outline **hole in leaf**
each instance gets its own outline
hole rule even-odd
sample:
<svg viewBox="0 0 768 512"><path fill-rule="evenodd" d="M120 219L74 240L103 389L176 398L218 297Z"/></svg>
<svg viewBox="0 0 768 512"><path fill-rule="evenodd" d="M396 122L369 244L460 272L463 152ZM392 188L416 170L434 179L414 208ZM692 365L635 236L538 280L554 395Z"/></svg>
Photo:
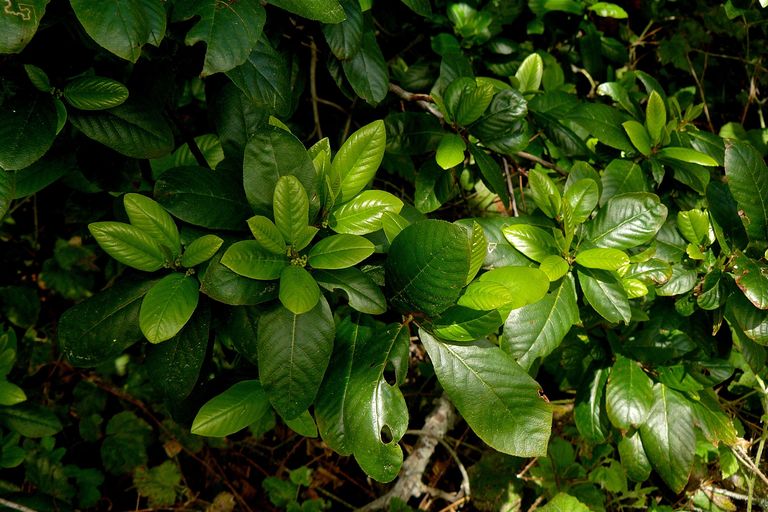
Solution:
<svg viewBox="0 0 768 512"><path fill-rule="evenodd" d="M394 366L390 360L387 364L383 373L383 377L390 386L394 386L396 384L397 380L395 371Z"/></svg>
<svg viewBox="0 0 768 512"><path fill-rule="evenodd" d="M382 427L380 433L380 438L383 444L388 444L393 441L394 437L391 430L389 426L385 424Z"/></svg>

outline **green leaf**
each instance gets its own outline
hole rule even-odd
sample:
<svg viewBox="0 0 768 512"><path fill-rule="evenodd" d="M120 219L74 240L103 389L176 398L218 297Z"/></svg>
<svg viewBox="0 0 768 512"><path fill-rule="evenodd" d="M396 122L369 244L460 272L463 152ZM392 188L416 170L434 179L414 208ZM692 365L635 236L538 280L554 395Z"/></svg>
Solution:
<svg viewBox="0 0 768 512"><path fill-rule="evenodd" d="M586 512L590 509L575 497L562 492L560 492L544 506L540 508L540 512ZM560 3L566 4L562 7L567 7L568 10L581 10L581 4L567 0L554 3L554 5L560 7ZM551 2L547 2L548 7ZM561 10L559 7L557 10Z"/></svg>
<svg viewBox="0 0 768 512"><path fill-rule="evenodd" d="M20 53L26 46L36 33L41 19L45 15L46 7L50 0L28 0L23 3L7 3L3 14L0 18L0 54L7 54Z"/></svg>
<svg viewBox="0 0 768 512"><path fill-rule="evenodd" d="M275 186L273 205L275 224L287 244L297 246L309 224L309 202L307 194L300 181L295 176L287 175L279 178Z"/></svg>
<svg viewBox="0 0 768 512"><path fill-rule="evenodd" d="M36 404L24 403L9 407L0 407L0 421L8 429L29 438L41 438L54 435L58 433L62 430L62 424L56 415L49 409Z"/></svg>
<svg viewBox="0 0 768 512"><path fill-rule="evenodd" d="M306 411L294 419L289 420L285 420L286 425L292 430L303 437L316 438L318 434L317 427L313 418L309 411Z"/></svg>
<svg viewBox="0 0 768 512"><path fill-rule="evenodd" d="M205 358L208 345L211 316L209 308L205 308L194 316L174 337L159 345L151 346L148 350L147 356L144 363L149 375L153 376L152 383L165 399L171 402L180 401L189 396L198 380Z"/></svg>
<svg viewBox="0 0 768 512"><path fill-rule="evenodd" d="M256 380L248 380L239 382L207 402L200 409L194 419L191 428L192 434L211 437L223 437L240 431L255 421L269 410L270 404L260 382Z"/></svg>
<svg viewBox="0 0 768 512"><path fill-rule="evenodd" d="M274 191L279 178L290 175L295 176L303 186L312 202L312 195L316 193L316 174L314 165L302 143L294 136L282 129L270 126L264 126L247 143L243 162L243 186L248 202L256 214L267 215L272 214Z"/></svg>
<svg viewBox="0 0 768 512"><path fill-rule="evenodd" d="M283 268L287 266L289 262L285 253L277 254L263 249L260 243L256 241L247 240L234 243L228 248L221 259L222 264L238 274L253 279L270 280L279 278Z"/></svg>
<svg viewBox="0 0 768 512"><path fill-rule="evenodd" d="M551 282L557 281L569 271L570 267L567 261L563 257L553 255L544 258L540 264L539 269L545 273Z"/></svg>
<svg viewBox="0 0 768 512"><path fill-rule="evenodd" d="M139 325L139 313L142 298L157 281L120 281L116 285L89 298L71 308L62 314L58 326L58 339L62 352L74 366L97 366L118 356L124 349L143 338Z"/></svg>
<svg viewBox="0 0 768 512"><path fill-rule="evenodd" d="M278 288L276 283L272 281L260 281L241 276L220 263L224 251L220 251L209 263L201 280L201 292L219 302L230 305L252 305L262 303L273 299L277 297Z"/></svg>
<svg viewBox="0 0 768 512"><path fill-rule="evenodd" d="M314 308L320 297L320 291L317 283L305 268L292 265L288 265L283 268L280 275L279 298L284 307L296 315L306 313Z"/></svg>
<svg viewBox="0 0 768 512"><path fill-rule="evenodd" d="M470 267L465 284L467 284L472 281L482 266L488 250L488 243L482 228L477 222L472 221L471 230L469 234L470 242Z"/></svg>
<svg viewBox="0 0 768 512"><path fill-rule="evenodd" d="M527 113L527 103L520 92L513 89L507 89L496 93L484 115L470 127L470 132L479 139L485 147L502 154L509 154L524 149L528 144L529 132L525 117Z"/></svg>
<svg viewBox="0 0 768 512"><path fill-rule="evenodd" d="M261 381L272 405L284 419L292 419L305 411L313 403L332 353L335 330L333 318L328 304L322 296L319 301L311 311L298 315L292 313L281 305L261 316L258 325L258 364Z"/></svg>
<svg viewBox="0 0 768 512"><path fill-rule="evenodd" d="M402 0L403 3L416 13L422 16L427 17L432 14L432 10L430 0Z"/></svg>
<svg viewBox="0 0 768 512"><path fill-rule="evenodd" d="M372 233L382 228L381 218L385 212L399 213L403 207L403 202L398 198L387 192L376 190L367 190L358 194L351 200L334 209L329 216L329 227L338 233L360 235Z"/></svg>
<svg viewBox="0 0 768 512"><path fill-rule="evenodd" d="M602 206L611 198L618 195L633 192L648 192L650 189L646 176L642 168L633 161L621 159L614 159L607 165L602 174L601 185L602 183L602 194L600 197L600 205Z"/></svg>
<svg viewBox="0 0 768 512"><path fill-rule="evenodd" d="M588 7L588 10L595 12L598 16L619 19L624 19L628 18L627 12L621 7L613 3L607 2L596 2Z"/></svg>
<svg viewBox="0 0 768 512"><path fill-rule="evenodd" d="M540 395L541 388L513 359L488 341L481 340L470 344L460 344L438 340L422 329L419 336L429 355L440 383L462 416L477 435L493 448L503 453L523 457L537 456L546 454L552 419L551 409ZM504 425L503 429L497 428L500 424Z"/></svg>
<svg viewBox="0 0 768 512"><path fill-rule="evenodd" d="M373 178L382 160L386 144L386 129L383 121L377 120L357 130L347 139L333 159L331 170L332 174L338 177L340 184L338 202L343 203L353 199Z"/></svg>
<svg viewBox="0 0 768 512"><path fill-rule="evenodd" d="M645 124L651 139L653 146L657 145L662 139L663 131L666 125L667 119L666 107L662 98L656 91L651 91L646 108L646 117Z"/></svg>
<svg viewBox="0 0 768 512"><path fill-rule="evenodd" d="M411 223L408 220L396 213L385 211L381 217L381 225L387 239L388 243L391 243L398 234Z"/></svg>
<svg viewBox="0 0 768 512"><path fill-rule="evenodd" d="M588 268L608 270L614 271L628 265L630 261L628 256L624 252L617 249L604 248L596 248L581 251L577 254L575 260L578 264Z"/></svg>
<svg viewBox="0 0 768 512"><path fill-rule="evenodd" d="M252 233L257 242L265 249L276 254L284 254L286 251L286 244L280 231L271 220L266 217L258 215L250 218L247 222Z"/></svg>
<svg viewBox="0 0 768 512"><path fill-rule="evenodd" d="M155 184L154 197L163 207L180 220L195 225L211 229L242 230L249 215L249 209L242 186L234 176L224 172L214 172L201 167L180 167L165 171Z"/></svg>
<svg viewBox="0 0 768 512"><path fill-rule="evenodd" d="M11 203L14 198L16 186L16 173L0 170L0 221L1 221L10 208Z"/></svg>
<svg viewBox="0 0 768 512"><path fill-rule="evenodd" d="M216 0L193 0L180 3L174 6L174 21L186 20L199 15L199 19L186 34L185 43L190 46L202 41L207 45L201 77L220 72L225 72L244 63L260 38L266 19L265 10L257 0L244 0L224 5Z"/></svg>
<svg viewBox="0 0 768 512"><path fill-rule="evenodd" d="M49 78L45 72L40 68L34 65L26 64L24 67L25 72L35 88L42 92L51 92L52 88Z"/></svg>
<svg viewBox="0 0 768 512"><path fill-rule="evenodd" d="M180 261L182 266L187 268L191 268L207 261L213 257L219 250L223 244L223 240L215 235L205 235L196 239L186 247Z"/></svg>
<svg viewBox="0 0 768 512"><path fill-rule="evenodd" d="M714 230L710 224L708 212L700 210L679 211L677 218L677 226L681 234L690 242L697 245L707 246L715 242L715 237Z"/></svg>
<svg viewBox="0 0 768 512"><path fill-rule="evenodd" d="M587 224L583 238L585 248L600 247L623 249L628 249L636 247L650 241L662 226L667 216L667 207L662 204L656 195L647 193L630 193L612 197L599 211L596 217Z"/></svg>
<svg viewBox="0 0 768 512"><path fill-rule="evenodd" d="M178 489L180 488L182 477L181 473L176 463L170 460L167 460L158 466L151 468L147 468L144 466L137 467L133 475L133 484L139 496L147 497L149 506L153 508L167 507L173 505L176 501Z"/></svg>
<svg viewBox="0 0 768 512"><path fill-rule="evenodd" d="M510 199L505 176L501 168L493 157L489 155L478 146L470 143L469 148L470 152L476 163L485 182L494 193L498 194L504 204L509 207L510 203Z"/></svg>
<svg viewBox="0 0 768 512"><path fill-rule="evenodd" d="M602 143L613 148L632 153L634 149L621 125L629 119L625 114L614 108L607 105L592 103L584 103L573 109L565 115L565 120L575 123L591 133Z"/></svg>
<svg viewBox="0 0 768 512"><path fill-rule="evenodd" d="M37 94L31 97L19 96L4 101L0 108L0 138L3 142L0 146L0 167L7 171L23 169L41 158L51 146L56 136L57 116L53 101L50 95ZM8 18L8 15L0 15L0 19Z"/></svg>
<svg viewBox="0 0 768 512"><path fill-rule="evenodd" d="M657 158L676 160L684 162L705 166L711 166L715 167L719 165L717 161L708 155L692 149L680 147L667 147L660 149L657 153Z"/></svg>
<svg viewBox="0 0 768 512"><path fill-rule="evenodd" d="M177 257L180 252L180 239L178 230L174 221L164 208L154 200L139 194L129 193L124 196L123 201L126 212L132 225L151 237L161 245L169 250L172 257Z"/></svg>
<svg viewBox="0 0 768 512"><path fill-rule="evenodd" d="M542 170L536 168L529 170L528 177L528 184L536 206L549 218L555 218L560 214L561 208L561 196L560 192L550 177Z"/></svg>
<svg viewBox="0 0 768 512"><path fill-rule="evenodd" d="M609 419L614 426L623 430L628 430L632 428L637 428L644 423L653 404L653 384L651 380L636 362L618 355L609 376L606 392L606 408Z"/></svg>
<svg viewBox="0 0 768 512"><path fill-rule="evenodd" d="M544 68L542 58L537 53L532 53L523 60L515 75L519 83L519 91L523 93L538 91L541 83Z"/></svg>
<svg viewBox="0 0 768 512"><path fill-rule="evenodd" d="M344 234L338 234L325 238L314 245L308 254L308 262L313 268L322 269L339 269L351 267L364 260L374 252L374 244L367 239L360 236Z"/></svg>
<svg viewBox="0 0 768 512"><path fill-rule="evenodd" d="M608 431L604 410L605 406L605 388L608 375L607 368L597 368L592 372L587 374L578 388L574 408L574 420L579 433L588 441L592 443L601 443L605 441Z"/></svg>
<svg viewBox="0 0 768 512"><path fill-rule="evenodd" d="M476 281L468 285L461 297L457 300L457 305L468 308L481 311L492 310L502 308L516 300L516 298L512 290L503 284L490 281L484 282Z"/></svg>
<svg viewBox="0 0 768 512"><path fill-rule="evenodd" d="M323 33L327 43L335 57L341 60L351 59L361 46L364 27L364 21L359 2L354 0L345 0L340 2L345 14L346 19L340 23L332 24L327 24L323 26Z"/></svg>
<svg viewBox="0 0 768 512"><path fill-rule="evenodd" d="M692 269L686 268L681 265L672 265L672 273L668 280L662 285L656 289L656 294L662 296L670 296L681 295L693 289L696 284L698 279L697 272Z"/></svg>
<svg viewBox="0 0 768 512"><path fill-rule="evenodd" d="M628 479L638 482L643 482L647 480L651 472L651 466L644 449L639 432L633 432L632 434L623 437L618 445L618 449L622 466L626 469Z"/></svg>
<svg viewBox="0 0 768 512"><path fill-rule="evenodd" d="M0 406L12 406L27 400L27 397L23 389L15 384L4 380L0 380Z"/></svg>
<svg viewBox="0 0 768 512"><path fill-rule="evenodd" d="M472 309L461 306L452 306L442 313L439 318L434 321L430 327L433 333L442 339L456 341L473 341L496 332L503 323L503 319L498 310L485 311Z"/></svg>
<svg viewBox="0 0 768 512"><path fill-rule="evenodd" d="M135 63L141 55L142 46L147 43L158 47L164 36L166 27L166 17L165 8L160 0L109 0L94 3L88 0L70 0L72 9L85 30L98 44L117 56Z"/></svg>
<svg viewBox="0 0 768 512"><path fill-rule="evenodd" d="M384 313L387 309L386 300L383 293L379 287L367 274L356 268L346 268L327 271L321 270L313 272L313 276L320 286L330 291L338 289L344 291L348 298L350 307L361 312L375 315Z"/></svg>
<svg viewBox="0 0 768 512"><path fill-rule="evenodd" d="M623 127L635 148L645 156L651 156L651 139L645 127L635 120L629 120L622 123Z"/></svg>
<svg viewBox="0 0 768 512"><path fill-rule="evenodd" d="M389 72L384 57L372 31L366 31L363 35L361 44L359 49L350 59L342 61L343 70L353 89L356 94L372 105L376 105L385 98L389 89Z"/></svg>
<svg viewBox="0 0 768 512"><path fill-rule="evenodd" d="M490 103L495 93L493 86L487 83L480 83L473 78L467 77L459 77L452 81L445 90L443 99L448 120L454 121L460 126L467 126L481 117Z"/></svg>
<svg viewBox="0 0 768 512"><path fill-rule="evenodd" d="M101 248L112 257L124 264L143 271L152 272L164 267L166 263L166 256L160 244L140 229L128 224L117 222L98 222L89 224L89 230Z"/></svg>
<svg viewBox="0 0 768 512"><path fill-rule="evenodd" d="M653 405L645 422L639 429L643 446L652 466L673 492L678 493L682 491L688 481L694 459L696 441L691 410L686 400L677 392L661 384L655 384L653 391Z"/></svg>
<svg viewBox="0 0 768 512"><path fill-rule="evenodd" d="M553 236L548 232L541 228L527 224L514 224L503 228L502 232L507 240L519 251L532 260L540 262L549 256L558 254L559 252Z"/></svg>
<svg viewBox="0 0 768 512"><path fill-rule="evenodd" d="M107 110L90 112L84 111L69 111L69 119L71 123L88 137L97 141L124 155L135 158L158 158L172 151L174 142L170 127L160 114L137 102L127 101L121 105Z"/></svg>
<svg viewBox="0 0 768 512"><path fill-rule="evenodd" d="M463 228L443 221L433 220L425 220L406 227L392 242L386 264L386 281L391 293L392 304L404 311L421 311L430 316L439 314L455 302L464 286L469 267L470 253L469 240Z"/></svg>
<svg viewBox="0 0 768 512"><path fill-rule="evenodd" d="M555 289L538 302L512 310L506 320L500 345L503 350L513 356L524 369L529 369L536 358L544 357L556 349L570 329L572 325L579 321L579 313L575 285L572 275L567 275Z"/></svg>
<svg viewBox="0 0 768 512"><path fill-rule="evenodd" d="M732 270L732 274L738 287L755 307L762 310L768 309L768 276L768 267L757 262L743 255L739 255L733 262Z"/></svg>
<svg viewBox="0 0 768 512"><path fill-rule="evenodd" d="M199 284L196 278L186 276L181 273L175 272L164 277L148 291L142 302L139 318L140 327L146 338L152 343L159 343L167 340L178 334L191 317L198 303L199 293Z"/></svg>
<svg viewBox="0 0 768 512"><path fill-rule="evenodd" d="M539 301L546 295L549 288L549 279L540 269L518 266L508 266L491 269L480 276L476 283L494 283L505 287L513 297L513 301L505 303L509 309L515 309Z"/></svg>
<svg viewBox="0 0 768 512"><path fill-rule="evenodd" d="M291 72L286 58L275 50L266 39L262 38L248 54L246 59L237 66L227 71L226 74L250 102L255 107L277 116L286 117L290 114L293 105L292 94Z"/></svg>
<svg viewBox="0 0 768 512"><path fill-rule="evenodd" d="M750 240L761 241L768 239L768 169L761 154L750 145L740 142L732 142L726 147L725 158L725 171L728 182L728 186L741 212L739 215L745 227Z"/></svg>
<svg viewBox="0 0 768 512"><path fill-rule="evenodd" d="M604 318L613 324L623 321L628 325L631 319L631 312L628 298L623 286L616 276L608 271L579 268L578 273L579 282L586 301Z"/></svg>
<svg viewBox="0 0 768 512"><path fill-rule="evenodd" d="M600 194L598 185L593 179L579 179L567 188L564 195L564 202L568 204L567 216L564 221L568 223L568 228L572 229L588 220L593 210L597 206ZM566 215L564 210L564 217Z"/></svg>
<svg viewBox="0 0 768 512"><path fill-rule="evenodd" d="M436 156L436 161L441 168L447 170L460 164L464 161L465 157L466 145L461 136L454 134L445 134L438 145Z"/></svg>
<svg viewBox="0 0 768 512"><path fill-rule="evenodd" d="M89 76L84 76L73 80L67 83L62 92L64 97L70 105L81 110L102 110L118 106L127 100L129 93L128 89L122 83L105 77Z"/></svg>
<svg viewBox="0 0 768 512"><path fill-rule="evenodd" d="M290 12L309 19L320 21L324 23L339 23L345 20L345 16L344 11L337 0L269 0L269 3Z"/></svg>

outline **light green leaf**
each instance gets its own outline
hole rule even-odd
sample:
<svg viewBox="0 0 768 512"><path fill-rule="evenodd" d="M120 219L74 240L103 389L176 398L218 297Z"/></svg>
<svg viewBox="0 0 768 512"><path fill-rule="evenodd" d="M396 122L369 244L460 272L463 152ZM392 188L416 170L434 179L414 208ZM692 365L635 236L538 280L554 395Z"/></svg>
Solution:
<svg viewBox="0 0 768 512"><path fill-rule="evenodd" d="M449 133L444 135L438 146L436 154L436 161L441 168L447 170L460 164L464 161L465 157L466 145L461 136Z"/></svg>
<svg viewBox="0 0 768 512"><path fill-rule="evenodd" d="M331 170L332 174L339 177L340 185L340 194L337 202L342 203L352 200L372 180L381 163L386 145L386 129L383 121L379 120L362 127L352 134L341 147L333 160Z"/></svg>
<svg viewBox="0 0 768 512"><path fill-rule="evenodd" d="M630 260L626 253L617 249L603 248L596 248L581 251L577 254L575 259L576 263L588 268L608 270L613 271L618 270L629 264Z"/></svg>
<svg viewBox="0 0 768 512"><path fill-rule="evenodd" d="M761 241L768 239L768 169L761 154L751 146L742 142L731 141L726 148L725 157L725 172L730 190L738 206L743 213L739 215L746 229L750 240Z"/></svg>
<svg viewBox="0 0 768 512"><path fill-rule="evenodd" d="M158 47L164 36L166 27L166 17L165 8L160 0L109 0L94 2L87 0L69 0L78 20L90 37L94 39L98 44L117 56L135 63L141 55L143 45L148 43Z"/></svg>
<svg viewBox="0 0 768 512"><path fill-rule="evenodd" d="M129 93L128 89L120 82L108 78L93 76L84 76L73 80L67 83L62 92L64 97L71 106L83 110L102 110L118 106L127 100Z"/></svg>
<svg viewBox="0 0 768 512"><path fill-rule="evenodd" d="M507 240L519 251L529 258L535 261L540 262L549 256L558 254L559 252L553 236L548 232L541 228L527 224L514 224L503 228L502 232Z"/></svg>
<svg viewBox="0 0 768 512"><path fill-rule="evenodd" d="M555 218L560 214L561 208L561 197L560 192L551 178L542 170L538 168L534 168L529 171L528 176L528 181L529 187L536 205L548 218Z"/></svg>
<svg viewBox="0 0 768 512"><path fill-rule="evenodd" d="M628 120L621 124L623 126L632 143L637 150L645 156L651 156L651 139L645 127L635 120Z"/></svg>
<svg viewBox="0 0 768 512"><path fill-rule="evenodd" d="M281 305L259 317L257 341L258 349L258 369L262 384L272 405L284 419L292 419L304 412L313 403L332 353L335 328L332 314L327 302L321 297L313 309L303 314L295 315Z"/></svg>
<svg viewBox="0 0 768 512"><path fill-rule="evenodd" d="M284 254L286 251L286 244L280 231L271 220L263 216L258 215L248 219L247 223L256 241L265 249L276 254Z"/></svg>
<svg viewBox="0 0 768 512"><path fill-rule="evenodd" d="M4 101L0 108L0 138L3 142L0 146L0 167L6 171L16 170L25 168L39 159L49 150L56 136L57 122L57 115L53 100L50 95L44 95L39 93L30 97L20 95ZM7 18L7 15L0 15L0 19Z"/></svg>
<svg viewBox="0 0 768 512"><path fill-rule="evenodd" d="M654 147L662 140L662 136L667 120L666 107L662 98L655 90L650 93L646 110L646 117L645 124Z"/></svg>
<svg viewBox="0 0 768 512"><path fill-rule="evenodd" d="M661 384L655 384L653 391L653 405L645 422L639 429L644 449L653 467L673 492L678 493L682 491L688 481L694 459L696 444L692 413L689 404L679 393Z"/></svg>
<svg viewBox="0 0 768 512"><path fill-rule="evenodd" d="M482 266L486 256L488 248L488 243L482 228L477 222L472 221L470 237L470 248L471 252L470 259L470 267L465 284L469 284L474 278Z"/></svg>
<svg viewBox="0 0 768 512"><path fill-rule="evenodd" d="M632 428L637 428L644 423L653 404L653 384L651 380L636 362L618 355L609 376L606 392L606 406L608 417L615 427L625 430Z"/></svg>
<svg viewBox="0 0 768 512"><path fill-rule="evenodd" d="M588 7L588 9L594 12L599 16L617 19L624 19L628 18L627 12L621 7L613 3L607 2L596 2Z"/></svg>
<svg viewBox="0 0 768 512"><path fill-rule="evenodd" d="M502 308L516 300L516 298L512 290L502 284L491 281L484 282L476 281L468 285L461 297L457 300L457 305L467 308L481 311L492 310Z"/></svg>
<svg viewBox="0 0 768 512"><path fill-rule="evenodd" d="M315 307L320 297L320 291L317 283L305 268L292 265L288 265L282 269L280 276L279 297L282 304L290 311L295 314L299 314L306 313Z"/></svg>
<svg viewBox="0 0 768 512"><path fill-rule="evenodd" d="M381 225L387 239L388 243L391 243L398 234L411 223L399 214L388 211L385 211L381 217Z"/></svg>
<svg viewBox="0 0 768 512"><path fill-rule="evenodd" d="M363 34L361 47L350 59L342 61L343 70L355 93L371 105L376 105L385 98L389 89L389 75L386 62L373 32L369 30Z"/></svg>
<svg viewBox="0 0 768 512"><path fill-rule="evenodd" d="M151 237L162 246L168 249L172 258L176 258L180 252L180 238L176 224L166 210L154 200L140 194L128 193L123 198L124 206L131 224L138 229Z"/></svg>
<svg viewBox="0 0 768 512"><path fill-rule="evenodd" d="M309 200L306 192L300 181L295 176L287 175L279 178L275 186L273 205L275 224L286 243L295 247L300 250L298 246L304 237L309 221Z"/></svg>
<svg viewBox="0 0 768 512"><path fill-rule="evenodd" d="M27 0L22 3L6 3L4 13L0 18L0 54L11 54L20 53L26 46L36 33L41 19L45 15L46 7L50 0Z"/></svg>
<svg viewBox="0 0 768 512"><path fill-rule="evenodd" d="M668 280L662 285L656 288L656 294L662 296L672 296L681 295L693 289L698 281L698 276L695 270L676 264L671 267L672 272Z"/></svg>
<svg viewBox="0 0 768 512"><path fill-rule="evenodd" d="M524 369L529 369L537 358L546 356L556 349L570 329L572 325L579 321L579 313L574 279L569 273L555 289L538 302L512 310L505 323L500 345L503 350L513 356Z"/></svg>
<svg viewBox="0 0 768 512"><path fill-rule="evenodd" d="M364 260L374 252L374 244L362 236L343 234L338 234L325 238L314 245L308 254L308 262L313 268L322 269L339 269L351 267Z"/></svg>
<svg viewBox="0 0 768 512"><path fill-rule="evenodd" d="M142 302L139 317L139 325L146 338L152 343L159 343L167 340L178 334L191 317L198 303L199 295L199 283L196 278L175 272L164 277L148 291Z"/></svg>
<svg viewBox="0 0 768 512"><path fill-rule="evenodd" d="M222 239L215 235L205 235L196 239L187 246L180 261L182 266L187 268L191 268L207 261L215 255L221 247L223 243Z"/></svg>
<svg viewBox="0 0 768 512"><path fill-rule="evenodd" d="M174 21L186 20L199 15L198 20L186 34L185 43L190 46L202 41L207 45L201 76L227 71L244 63L260 38L266 18L265 10L257 0L242 0L222 6L218 0L191 0L174 5Z"/></svg>
<svg viewBox="0 0 768 512"><path fill-rule="evenodd" d="M562 492L560 492L544 506L539 509L540 512L588 512L590 509L575 497ZM554 3L554 5L559 7L560 3L565 3L571 10L581 9L581 4L574 2L571 0L562 0L564 1ZM550 5L549 1L546 5Z"/></svg>
<svg viewBox="0 0 768 512"><path fill-rule="evenodd" d="M15 384L4 380L0 380L0 406L12 406L25 401L27 397L23 389Z"/></svg>
<svg viewBox="0 0 768 512"><path fill-rule="evenodd" d="M613 324L623 321L628 325L631 319L631 311L627 295L622 284L614 274L606 271L583 268L578 268L578 274L579 282L586 301L604 318Z"/></svg>
<svg viewBox="0 0 768 512"><path fill-rule="evenodd" d="M540 264L539 269L545 273L551 282L557 281L567 273L570 267L567 261L562 257L553 255L544 258Z"/></svg>
<svg viewBox="0 0 768 512"><path fill-rule="evenodd" d="M538 54L534 53L526 57L523 61L515 74L519 84L518 88L520 92L525 93L538 91L542 80L544 66L541 58Z"/></svg>
<svg viewBox="0 0 768 512"><path fill-rule="evenodd" d="M514 299L507 303L507 307L514 309L537 302L545 296L549 288L549 280L545 273L539 269L520 266L508 266L495 268L479 276L478 283L495 283L503 286L510 291Z"/></svg>
<svg viewBox="0 0 768 512"><path fill-rule="evenodd" d="M586 225L584 236L584 248L599 247L626 249L637 247L650 241L662 226L667 216L667 207L662 204L656 195L647 193L630 193L612 197L599 211L596 217Z"/></svg>
<svg viewBox="0 0 768 512"><path fill-rule="evenodd" d="M270 404L259 380L248 380L239 382L207 402L199 410L192 423L191 432L197 435L212 437L224 437L235 433L245 428L266 413L270 409Z"/></svg>
<svg viewBox="0 0 768 512"><path fill-rule="evenodd" d="M269 0L269 3L287 11L308 19L320 21L324 23L339 23L345 20L345 14L338 0Z"/></svg>
<svg viewBox="0 0 768 512"><path fill-rule="evenodd" d="M404 311L420 311L432 316L439 314L455 302L464 286L469 267L470 253L470 243L464 228L443 221L433 220L425 220L406 227L392 242L386 264L386 281L391 292L390 299L395 306Z"/></svg>
<svg viewBox="0 0 768 512"><path fill-rule="evenodd" d="M707 246L712 244L715 240L714 230L710 224L708 212L700 210L679 211L677 218L677 226L681 234L690 242L697 245Z"/></svg>
<svg viewBox="0 0 768 512"><path fill-rule="evenodd" d="M89 224L89 230L104 251L118 261L139 270L150 272L156 271L166 265L166 256L160 244L141 230L131 225L118 222L97 222Z"/></svg>
<svg viewBox="0 0 768 512"><path fill-rule="evenodd" d="M285 253L277 254L263 249L259 242L247 240L237 242L231 245L224 254L221 260L223 265L240 275L253 279L270 280L279 278L283 269L289 262Z"/></svg>
<svg viewBox="0 0 768 512"><path fill-rule="evenodd" d="M384 313L387 309L386 300L383 293L379 287L367 274L356 268L347 268L329 271L321 270L313 272L313 276L320 286L330 291L338 289L345 292L349 300L350 307L361 312L375 315Z"/></svg>
<svg viewBox="0 0 768 512"><path fill-rule="evenodd" d="M704 153L692 149L680 147L666 147L659 150L657 153L657 158L676 160L693 164L715 167L719 165L715 159Z"/></svg>
<svg viewBox="0 0 768 512"><path fill-rule="evenodd" d="M550 432L553 411L540 395L540 386L510 357L490 342L482 340L467 344L440 341L421 328L419 336L429 355L440 383L462 416L477 435L493 448L503 453L523 457L545 455ZM498 425L505 425L501 430Z"/></svg>
<svg viewBox="0 0 768 512"><path fill-rule="evenodd" d="M382 226L381 218L385 212L400 213L404 203L398 198L387 192L376 190L367 190L358 194L351 200L334 209L329 216L329 227L338 233L362 235L378 231Z"/></svg>
<svg viewBox="0 0 768 512"><path fill-rule="evenodd" d="M301 436L311 438L317 438L318 432L314 419L309 411L306 411L297 417L290 420L285 420L286 426Z"/></svg>
<svg viewBox="0 0 768 512"><path fill-rule="evenodd" d="M572 229L588 220L593 210L597 206L600 194L598 185L593 179L579 179L567 188L564 195L564 201L568 204L567 217L564 221L568 223L568 229Z"/></svg>

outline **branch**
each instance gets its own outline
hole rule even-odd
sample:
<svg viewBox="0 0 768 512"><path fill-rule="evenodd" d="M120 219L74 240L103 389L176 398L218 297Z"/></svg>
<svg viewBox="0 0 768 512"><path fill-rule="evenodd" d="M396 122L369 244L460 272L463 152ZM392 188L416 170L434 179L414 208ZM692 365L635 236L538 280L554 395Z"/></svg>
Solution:
<svg viewBox="0 0 768 512"><path fill-rule="evenodd" d="M430 95L409 92L390 82L389 86L389 90L403 100L410 102L415 102L422 108L430 113L438 119L442 121L444 118L443 114L434 106L434 101Z"/></svg>
<svg viewBox="0 0 768 512"><path fill-rule="evenodd" d="M539 164L547 168L552 169L564 176L567 176L569 173L555 164L530 153L523 151L519 151L514 154L519 157Z"/></svg>
<svg viewBox="0 0 768 512"><path fill-rule="evenodd" d="M21 512L37 512L36 510L32 509L20 504L1 498L0 499L0 505L8 508L14 510Z"/></svg>

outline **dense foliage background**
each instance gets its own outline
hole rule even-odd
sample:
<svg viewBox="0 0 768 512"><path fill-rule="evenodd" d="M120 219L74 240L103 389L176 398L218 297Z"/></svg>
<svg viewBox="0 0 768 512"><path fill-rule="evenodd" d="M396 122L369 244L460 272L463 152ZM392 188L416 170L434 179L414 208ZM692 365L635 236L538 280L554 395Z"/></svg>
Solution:
<svg viewBox="0 0 768 512"><path fill-rule="evenodd" d="M766 2L534 0L303 0L5 0L0 7L0 489L0 506L16 510L535 510L756 510L768 507L768 479L764 460L768 329L768 135L764 118Z"/></svg>

